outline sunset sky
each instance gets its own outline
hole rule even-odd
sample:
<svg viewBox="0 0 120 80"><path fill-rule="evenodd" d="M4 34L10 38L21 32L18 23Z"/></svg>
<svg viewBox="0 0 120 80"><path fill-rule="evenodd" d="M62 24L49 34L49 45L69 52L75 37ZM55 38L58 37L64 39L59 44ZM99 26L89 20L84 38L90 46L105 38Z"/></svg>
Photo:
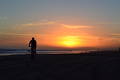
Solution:
<svg viewBox="0 0 120 80"><path fill-rule="evenodd" d="M24 48L26 49L31 38L34 37L36 38L38 44L38 48L43 49L59 49L66 48L71 49L87 47L104 48L115 48L120 46L120 0L0 0L0 48Z"/></svg>

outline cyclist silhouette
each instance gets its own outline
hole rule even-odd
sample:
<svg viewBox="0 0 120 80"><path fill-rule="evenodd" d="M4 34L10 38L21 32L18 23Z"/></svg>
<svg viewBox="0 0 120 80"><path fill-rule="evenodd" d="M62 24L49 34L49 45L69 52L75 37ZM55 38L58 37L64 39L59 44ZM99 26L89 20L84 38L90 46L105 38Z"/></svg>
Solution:
<svg viewBox="0 0 120 80"><path fill-rule="evenodd" d="M29 43L29 47L31 47L31 58L34 59L34 57L36 54L37 43L34 37L32 37L32 39Z"/></svg>

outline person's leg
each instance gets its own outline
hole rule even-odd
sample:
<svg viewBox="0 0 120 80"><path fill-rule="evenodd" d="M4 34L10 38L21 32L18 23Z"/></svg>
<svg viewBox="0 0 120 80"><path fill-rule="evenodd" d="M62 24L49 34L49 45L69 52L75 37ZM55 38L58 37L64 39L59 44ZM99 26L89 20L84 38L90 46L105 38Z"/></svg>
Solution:
<svg viewBox="0 0 120 80"><path fill-rule="evenodd" d="M35 60L36 52L36 48L34 48L33 56Z"/></svg>
<svg viewBox="0 0 120 80"><path fill-rule="evenodd" d="M34 48L31 48L31 60L35 59L34 58Z"/></svg>
<svg viewBox="0 0 120 80"><path fill-rule="evenodd" d="M31 48L31 54L35 53L34 52L34 48Z"/></svg>
<svg viewBox="0 0 120 80"><path fill-rule="evenodd" d="M34 48L34 52L36 55L36 48Z"/></svg>

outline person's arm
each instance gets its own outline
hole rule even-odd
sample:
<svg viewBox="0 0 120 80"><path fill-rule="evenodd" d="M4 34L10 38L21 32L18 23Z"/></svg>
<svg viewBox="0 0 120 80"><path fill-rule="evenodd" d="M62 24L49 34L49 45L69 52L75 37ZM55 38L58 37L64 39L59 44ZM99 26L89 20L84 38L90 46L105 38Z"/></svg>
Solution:
<svg viewBox="0 0 120 80"><path fill-rule="evenodd" d="M31 47L31 40L29 43L29 47Z"/></svg>

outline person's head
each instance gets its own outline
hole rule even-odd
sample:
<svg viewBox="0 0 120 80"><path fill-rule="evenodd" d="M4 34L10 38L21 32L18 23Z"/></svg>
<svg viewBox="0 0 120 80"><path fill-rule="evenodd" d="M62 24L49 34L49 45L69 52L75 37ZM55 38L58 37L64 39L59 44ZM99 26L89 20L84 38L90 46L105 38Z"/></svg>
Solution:
<svg viewBox="0 0 120 80"><path fill-rule="evenodd" d="M34 37L32 37L32 40L34 40Z"/></svg>

